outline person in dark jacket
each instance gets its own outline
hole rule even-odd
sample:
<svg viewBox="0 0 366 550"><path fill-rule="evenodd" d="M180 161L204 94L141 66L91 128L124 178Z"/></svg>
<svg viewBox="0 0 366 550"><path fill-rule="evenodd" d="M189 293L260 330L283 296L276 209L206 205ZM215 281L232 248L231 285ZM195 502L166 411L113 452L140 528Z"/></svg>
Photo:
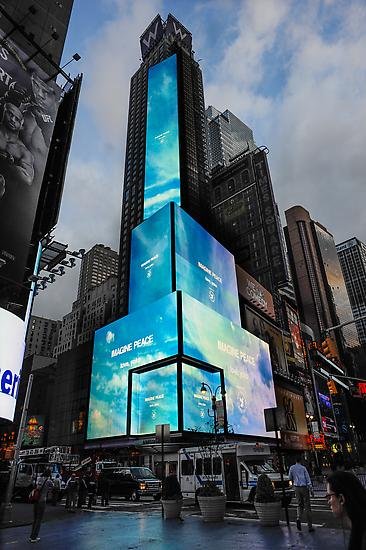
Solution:
<svg viewBox="0 0 366 550"><path fill-rule="evenodd" d="M43 473L36 482L35 487L39 492L39 496L38 500L34 502L33 507L33 522L29 542L34 543L38 542L40 539L38 536L41 524L44 514L46 506L47 496L49 492L53 490L53 483L51 479L51 471L48 469L43 472Z"/></svg>
<svg viewBox="0 0 366 550"><path fill-rule="evenodd" d="M79 481L78 494L78 501L77 506L78 508L82 508L82 506L86 504L86 502L88 491L88 479L86 475L83 475Z"/></svg>
<svg viewBox="0 0 366 550"><path fill-rule="evenodd" d="M109 478L108 473L104 470L102 470L99 477L98 482L98 492L100 493L101 497L101 502L102 506L108 506L109 504L110 492L110 488L111 482Z"/></svg>
<svg viewBox="0 0 366 550"><path fill-rule="evenodd" d="M96 497L96 493L97 485L95 480L92 474L91 473L87 479L88 495L88 509L91 509Z"/></svg>
<svg viewBox="0 0 366 550"><path fill-rule="evenodd" d="M366 550L366 490L356 476L350 472L340 471L336 471L327 478L327 498L334 515L341 520L342 526L351 528L348 550Z"/></svg>

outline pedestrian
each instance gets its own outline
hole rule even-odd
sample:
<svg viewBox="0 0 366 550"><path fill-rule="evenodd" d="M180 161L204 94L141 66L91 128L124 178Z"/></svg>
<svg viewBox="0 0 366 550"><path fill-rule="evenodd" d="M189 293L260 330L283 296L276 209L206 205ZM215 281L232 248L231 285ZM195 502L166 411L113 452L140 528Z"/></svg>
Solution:
<svg viewBox="0 0 366 550"><path fill-rule="evenodd" d="M51 479L51 471L47 468L35 484L35 487L32 491L30 497L30 501L33 502L33 520L30 538L29 537L29 542L34 543L39 541L41 539L38 536L41 524L44 514L46 506L48 492L53 489L53 483Z"/></svg>
<svg viewBox="0 0 366 550"><path fill-rule="evenodd" d="M351 530L348 550L366 550L366 490L362 485L359 479L352 472L338 471L331 474L327 479L327 498L334 515L341 520L342 528L349 527Z"/></svg>
<svg viewBox="0 0 366 550"><path fill-rule="evenodd" d="M99 476L98 481L98 492L101 496L101 503L103 507L109 505L110 491L111 482L107 472L104 470L102 470Z"/></svg>
<svg viewBox="0 0 366 550"><path fill-rule="evenodd" d="M52 505L55 507L59 499L59 497L61 490L61 478L60 474L56 474L55 478L53 482L52 497Z"/></svg>
<svg viewBox="0 0 366 550"><path fill-rule="evenodd" d="M310 499L310 492L312 492L312 483L308 471L301 463L301 458L298 457L295 464L290 467L289 472L289 479L293 482L297 503L297 529L301 532L301 519L305 509L309 532L313 532L314 530L312 523Z"/></svg>
<svg viewBox="0 0 366 550"><path fill-rule="evenodd" d="M69 479L66 484L66 509L69 511L75 512L76 510L77 501L79 485L79 481L74 472Z"/></svg>
<svg viewBox="0 0 366 550"><path fill-rule="evenodd" d="M97 486L94 478L92 474L90 474L87 480L88 496L88 509L91 509L96 497L96 492Z"/></svg>
<svg viewBox="0 0 366 550"><path fill-rule="evenodd" d="M88 492L87 478L85 474L81 477L81 478L79 482L78 495L78 501L77 506L78 508L82 508L82 506L86 504L86 499Z"/></svg>

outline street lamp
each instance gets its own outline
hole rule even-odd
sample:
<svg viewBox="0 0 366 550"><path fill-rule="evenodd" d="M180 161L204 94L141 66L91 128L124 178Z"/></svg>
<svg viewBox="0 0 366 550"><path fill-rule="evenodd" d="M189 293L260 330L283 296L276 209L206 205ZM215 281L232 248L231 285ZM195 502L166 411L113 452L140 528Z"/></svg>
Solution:
<svg viewBox="0 0 366 550"><path fill-rule="evenodd" d="M207 393L207 389L208 389L210 393L212 406L211 407L213 411L213 415L210 415L209 409L208 412L207 410L209 416L214 418L214 431L216 435L217 433L217 403L216 405L218 391L220 390L221 395L223 396L225 392L223 390L221 385L217 386L214 393L209 384L202 382L201 387L201 394L205 395Z"/></svg>

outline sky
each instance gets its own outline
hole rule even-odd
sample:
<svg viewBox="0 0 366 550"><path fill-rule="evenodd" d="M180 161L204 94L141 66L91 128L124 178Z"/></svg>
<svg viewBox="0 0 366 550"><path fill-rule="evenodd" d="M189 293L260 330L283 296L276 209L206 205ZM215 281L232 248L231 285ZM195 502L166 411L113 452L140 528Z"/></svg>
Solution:
<svg viewBox="0 0 366 550"><path fill-rule="evenodd" d="M130 78L140 65L139 37L158 12L165 19L170 11L193 34L193 50L203 73L206 106L212 105L221 110L228 109L252 128L257 146L266 145L269 150L268 158L275 196L284 222L283 212L294 204L302 205L333 234L337 243L355 236L366 242L364 146L366 139L366 3L362 0L255 0L75 0L63 58L65 64L76 51L83 57L68 66L72 76L82 71L84 77L59 219L55 234L56 239L69 244L69 249L90 248L99 242L118 250L129 90ZM39 294L35 301L34 314L56 319L70 311L77 292L78 269L74 268Z"/></svg>

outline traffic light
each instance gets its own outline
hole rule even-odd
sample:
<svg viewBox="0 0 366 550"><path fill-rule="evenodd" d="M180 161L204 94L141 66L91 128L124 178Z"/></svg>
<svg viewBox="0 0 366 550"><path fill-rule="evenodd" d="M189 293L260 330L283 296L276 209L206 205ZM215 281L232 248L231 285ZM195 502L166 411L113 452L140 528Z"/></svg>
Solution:
<svg viewBox="0 0 366 550"><path fill-rule="evenodd" d="M332 395L334 395L338 393L337 388L335 382L331 379L327 381L327 385L330 393Z"/></svg>
<svg viewBox="0 0 366 550"><path fill-rule="evenodd" d="M338 358L338 350L335 342L332 338L328 336L321 342L321 349L323 354L329 359L334 359Z"/></svg>

